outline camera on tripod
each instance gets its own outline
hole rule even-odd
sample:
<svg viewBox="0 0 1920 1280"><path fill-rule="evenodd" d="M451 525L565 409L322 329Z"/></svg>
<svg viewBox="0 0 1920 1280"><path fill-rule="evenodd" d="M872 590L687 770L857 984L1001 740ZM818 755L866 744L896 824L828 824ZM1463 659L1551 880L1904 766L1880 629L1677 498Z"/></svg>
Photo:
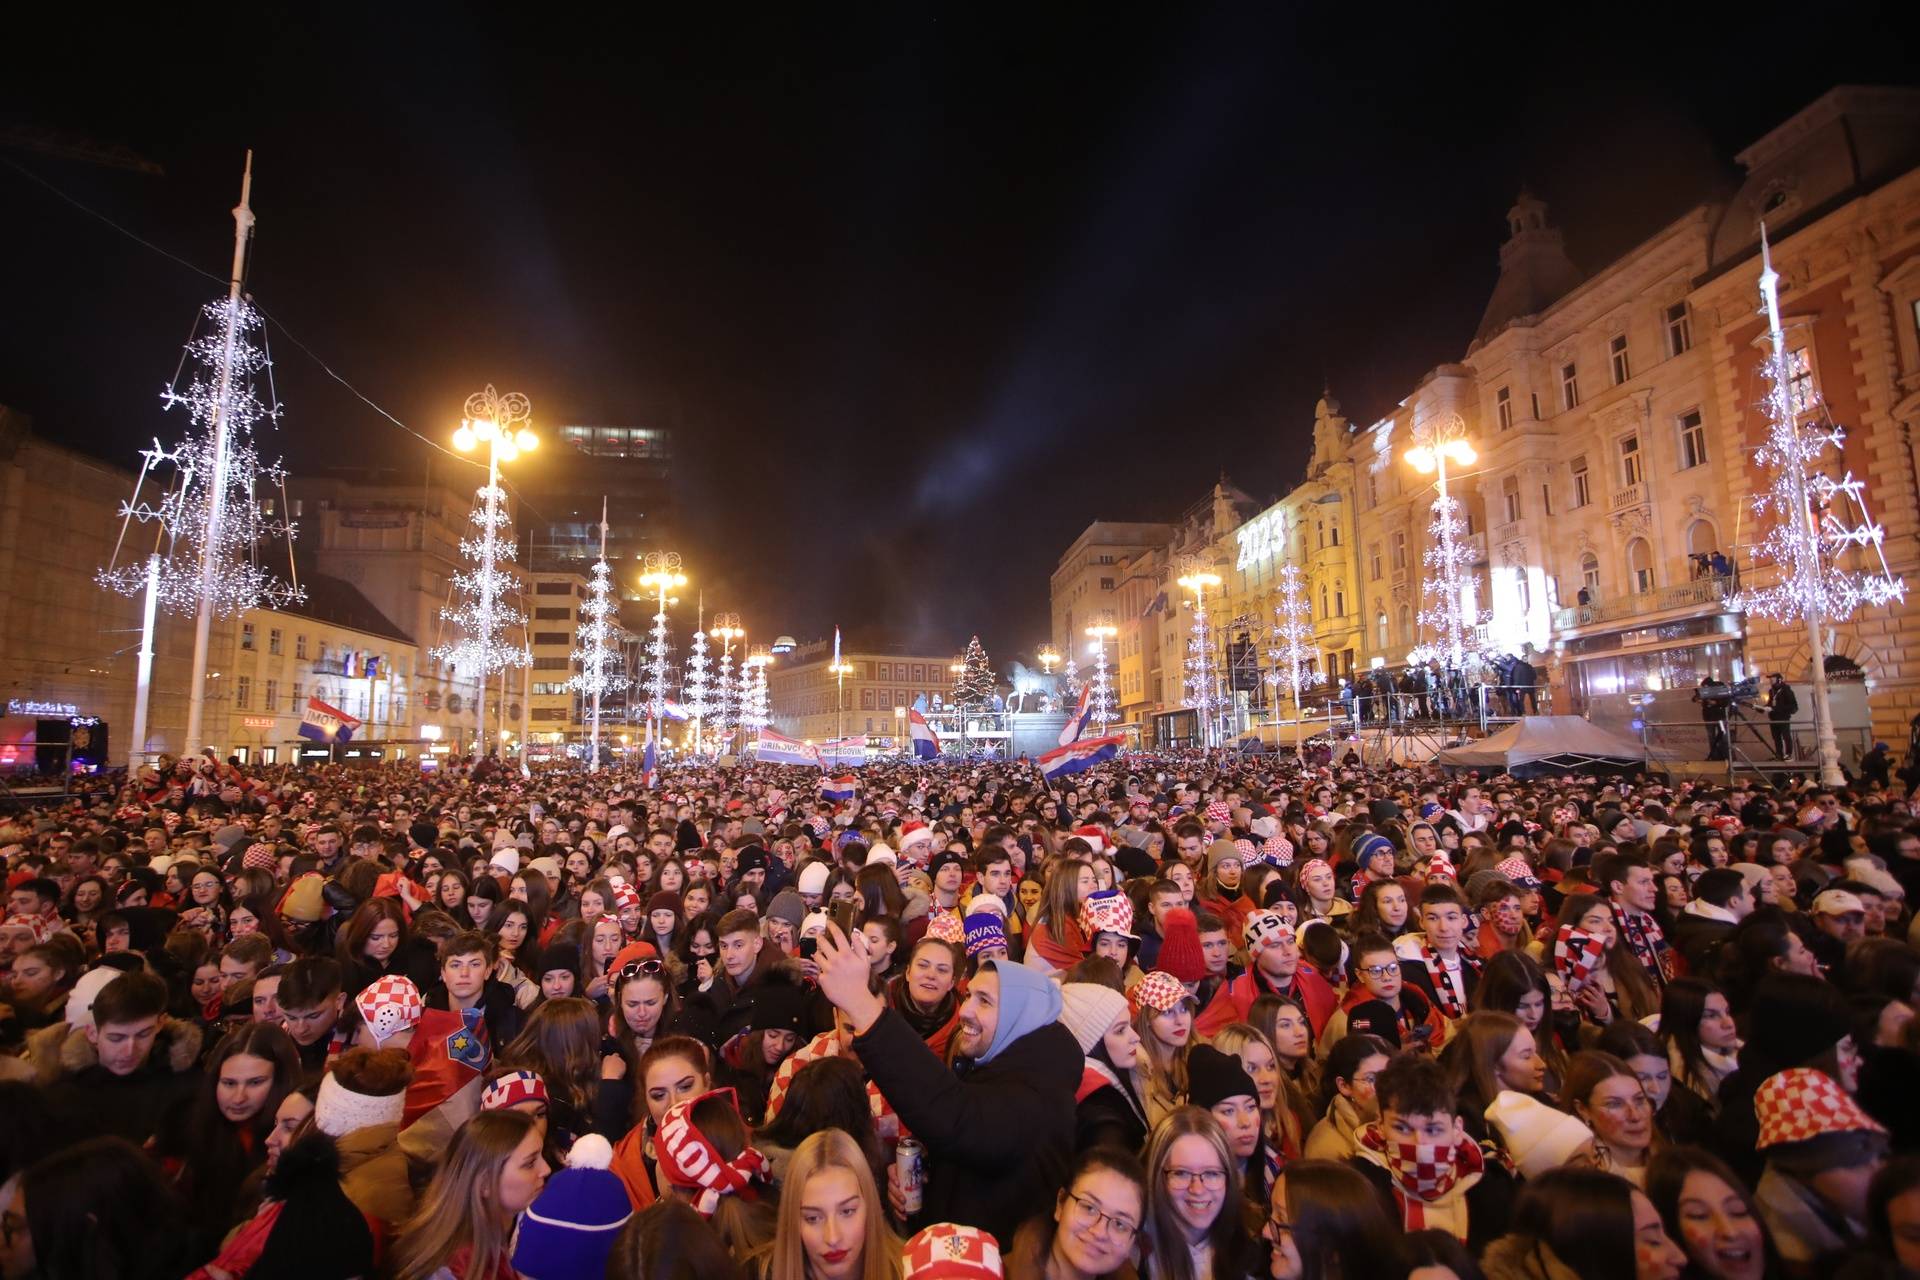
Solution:
<svg viewBox="0 0 1920 1280"><path fill-rule="evenodd" d="M1697 688L1695 692L1695 699L1702 703L1729 704L1745 705L1757 701L1759 697L1759 677L1752 676L1730 684L1713 679Z"/></svg>

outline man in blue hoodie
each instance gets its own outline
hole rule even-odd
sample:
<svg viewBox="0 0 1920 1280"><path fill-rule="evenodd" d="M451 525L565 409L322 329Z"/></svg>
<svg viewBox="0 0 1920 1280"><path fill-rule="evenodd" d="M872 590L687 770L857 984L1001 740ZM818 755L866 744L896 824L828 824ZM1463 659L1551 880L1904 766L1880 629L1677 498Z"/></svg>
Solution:
<svg viewBox="0 0 1920 1280"><path fill-rule="evenodd" d="M1073 1154L1076 1091L1083 1063L1078 1043L1058 1020L1063 1001L1058 986L1035 970L998 960L983 963L959 1012L956 1065L950 1070L896 1011L869 989L865 939L830 925L816 952L820 989L852 1024L855 1053L906 1129L927 1148L927 1168L922 1210L908 1224L957 1222L989 1231L1007 1251L1021 1222L1054 1201L1065 1180Z"/></svg>

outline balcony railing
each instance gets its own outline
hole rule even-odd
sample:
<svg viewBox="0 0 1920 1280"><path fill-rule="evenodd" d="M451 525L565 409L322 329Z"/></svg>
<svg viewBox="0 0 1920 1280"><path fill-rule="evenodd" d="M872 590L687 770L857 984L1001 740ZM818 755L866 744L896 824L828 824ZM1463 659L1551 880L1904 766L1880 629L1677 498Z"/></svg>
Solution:
<svg viewBox="0 0 1920 1280"><path fill-rule="evenodd" d="M1628 508L1645 504L1648 500L1647 488L1643 481L1617 488L1613 493L1610 506L1610 512L1617 512Z"/></svg>
<svg viewBox="0 0 1920 1280"><path fill-rule="evenodd" d="M1706 606L1722 602L1732 593L1734 580L1731 576L1704 576L1680 584L1555 610L1552 621L1555 630L1564 630L1683 608Z"/></svg>

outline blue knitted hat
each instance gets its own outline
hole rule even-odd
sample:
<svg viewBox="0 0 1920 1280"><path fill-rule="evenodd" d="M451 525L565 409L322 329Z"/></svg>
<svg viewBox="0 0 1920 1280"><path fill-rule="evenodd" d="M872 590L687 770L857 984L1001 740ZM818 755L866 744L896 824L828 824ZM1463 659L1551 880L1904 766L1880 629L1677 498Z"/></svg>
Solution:
<svg viewBox="0 0 1920 1280"><path fill-rule="evenodd" d="M601 1276L618 1233L633 1213L633 1206L620 1179L609 1171L613 1151L605 1138L590 1133L577 1140L567 1156L568 1167L551 1176L538 1198L522 1213L510 1263L527 1280L569 1280L576 1276Z"/></svg>

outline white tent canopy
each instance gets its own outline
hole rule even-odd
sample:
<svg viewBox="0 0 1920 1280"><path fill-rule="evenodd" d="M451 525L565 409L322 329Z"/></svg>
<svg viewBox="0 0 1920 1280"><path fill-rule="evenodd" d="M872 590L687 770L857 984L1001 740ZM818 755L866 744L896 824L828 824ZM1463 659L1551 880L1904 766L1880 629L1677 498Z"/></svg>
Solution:
<svg viewBox="0 0 1920 1280"><path fill-rule="evenodd" d="M1434 759L1445 768L1476 769L1489 773L1556 772L1641 765L1648 759L1646 749L1635 739L1607 730L1577 716L1531 716L1515 721L1500 732L1465 745L1440 751Z"/></svg>

